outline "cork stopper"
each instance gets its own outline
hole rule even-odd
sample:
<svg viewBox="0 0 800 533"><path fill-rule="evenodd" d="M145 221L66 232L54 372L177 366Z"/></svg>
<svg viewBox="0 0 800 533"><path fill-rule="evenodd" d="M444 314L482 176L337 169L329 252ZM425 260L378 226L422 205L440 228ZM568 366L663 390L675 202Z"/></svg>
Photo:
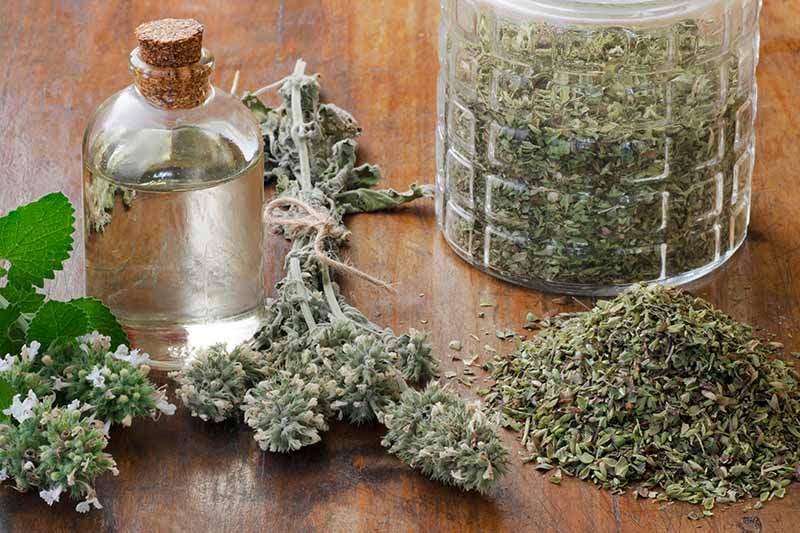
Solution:
<svg viewBox="0 0 800 533"><path fill-rule="evenodd" d="M162 19L141 24L135 31L139 46L131 55L131 66L139 92L153 104L169 109L186 109L198 106L204 102L210 91L208 79L214 63L209 53L202 48L203 25L193 19Z"/></svg>
<svg viewBox="0 0 800 533"><path fill-rule="evenodd" d="M202 54L202 41L204 26L194 19L162 19L144 23L137 27L135 32L139 45L141 59L151 65L161 67L178 67L190 65L199 61Z"/></svg>

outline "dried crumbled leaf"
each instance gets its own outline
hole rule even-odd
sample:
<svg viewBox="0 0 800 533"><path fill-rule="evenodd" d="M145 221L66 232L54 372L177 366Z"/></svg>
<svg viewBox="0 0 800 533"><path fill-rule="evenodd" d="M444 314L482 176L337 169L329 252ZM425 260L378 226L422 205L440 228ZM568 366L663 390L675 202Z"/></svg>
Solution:
<svg viewBox="0 0 800 533"><path fill-rule="evenodd" d="M705 515L721 502L737 501L756 493L762 502L785 496L785 485L797 478L800 452L800 383L794 367L775 355L776 347L760 341L750 327L735 321L702 300L663 285L635 285L613 300L599 302L591 311L560 316L531 340L521 344L511 356L495 358L492 370L494 382L485 398L524 430L521 438L531 453L569 474L617 492L632 483L642 482L637 497L684 501L702 505Z"/></svg>

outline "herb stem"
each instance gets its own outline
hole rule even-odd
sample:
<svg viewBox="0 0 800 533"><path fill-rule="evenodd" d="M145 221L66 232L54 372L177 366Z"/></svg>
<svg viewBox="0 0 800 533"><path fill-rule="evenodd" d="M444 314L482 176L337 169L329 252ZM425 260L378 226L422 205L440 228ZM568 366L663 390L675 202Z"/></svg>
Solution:
<svg viewBox="0 0 800 533"><path fill-rule="evenodd" d="M298 60L295 68L294 75L297 79L293 82L291 96L293 125L291 129L291 136L294 143L297 148L300 162L300 181L302 190L306 192L310 191L312 187L310 162L306 137L300 130L304 125L304 118L302 106L302 98L301 87L297 80L301 79L304 76L306 64L303 60Z"/></svg>
<svg viewBox="0 0 800 533"><path fill-rule="evenodd" d="M233 81L231 86L230 93L234 97L237 91L240 78L240 71L236 70Z"/></svg>
<svg viewBox="0 0 800 533"><path fill-rule="evenodd" d="M298 285L298 296L301 300L300 303L301 311L308 327L310 331L316 328L316 323L313 317L308 301L309 298L307 294L305 283L302 276L299 259L295 257L292 257L289 262L289 278Z"/></svg>
<svg viewBox="0 0 800 533"><path fill-rule="evenodd" d="M256 97L260 95L271 91L283 84L287 81L288 77L286 77L272 83L255 91L250 95Z"/></svg>
<svg viewBox="0 0 800 533"><path fill-rule="evenodd" d="M323 282L323 291L330 310L334 317L338 319L349 319L343 312L339 304L333 289L330 271L328 265L322 264L321 267L321 271Z"/></svg>

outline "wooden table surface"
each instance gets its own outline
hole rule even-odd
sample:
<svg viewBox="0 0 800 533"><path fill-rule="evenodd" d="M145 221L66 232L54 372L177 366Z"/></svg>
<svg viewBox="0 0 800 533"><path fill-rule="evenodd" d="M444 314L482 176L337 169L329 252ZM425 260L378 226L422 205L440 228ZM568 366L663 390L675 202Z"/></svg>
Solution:
<svg viewBox="0 0 800 533"><path fill-rule="evenodd" d="M300 56L322 75L326 97L353 112L364 128L362 155L384 168L390 186L433 181L438 3L434 0L287 0L178 2L142 1L46 1L6 0L0 8L0 212L58 189L80 204L80 140L89 115L104 98L131 82L126 61L134 42L133 27L147 19L192 16L207 24L206 44L217 56L216 84L228 88L236 69L242 70L241 87L254 89L285 76ZM335 426L320 444L288 456L261 453L248 430L234 424L203 424L180 409L176 416L112 432L110 450L119 462L120 475L99 481L99 494L106 508L83 516L65 501L49 509L37 496L0 488L0 530L5 531L331 531L679 531L800 532L800 486L792 486L785 500L767 504L761 512L742 513L742 505L718 510L713 518L691 523L687 518L690 506L636 501L630 496L612 496L590 484L568 479L559 488L515 457L520 448L510 433L505 438L515 451L514 470L486 497L462 494L411 471L380 448L381 427ZM762 20L758 146L751 233L746 245L723 270L691 287L732 315L774 334L792 350L800 350L800 182L798 178L800 147L800 0L766 0ZM448 341L460 339L468 352L492 343L501 351L512 347L483 332L523 324L527 310L542 314L575 309L577 304L557 305L549 295L513 287L470 268L451 252L436 228L433 204L428 201L395 213L353 217L350 259L364 270L394 281L400 292L391 296L351 279L344 282L346 294L372 318L400 330L427 320L444 370L455 366L448 356ZM49 292L60 297L82 292L82 241L78 234L75 255ZM286 244L274 237L268 244L266 279L269 287L280 277ZM481 296L497 303L492 309L478 309Z"/></svg>

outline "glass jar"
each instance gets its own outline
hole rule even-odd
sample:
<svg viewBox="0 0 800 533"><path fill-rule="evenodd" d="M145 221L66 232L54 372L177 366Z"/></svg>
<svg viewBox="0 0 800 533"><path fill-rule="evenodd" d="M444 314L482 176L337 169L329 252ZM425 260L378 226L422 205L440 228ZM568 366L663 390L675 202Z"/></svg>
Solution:
<svg viewBox="0 0 800 533"><path fill-rule="evenodd" d="M86 130L83 144L85 248L87 293L106 302L125 328L133 345L149 353L157 370L178 369L189 348L218 343L237 344L253 336L259 325L264 294L262 268L263 142L259 127L251 112L236 98L208 83L214 62L209 50L197 48L197 56L178 66L152 64L144 55L141 45L130 53L129 65L136 82L109 98L97 109Z"/></svg>
<svg viewBox="0 0 800 533"><path fill-rule="evenodd" d="M754 126L756 114L760 0L442 0L437 142L437 218L447 240L458 255L477 267L505 280L539 289L576 294L611 295L641 280L677 284L698 278L721 266L741 246L747 232L755 151Z"/></svg>

